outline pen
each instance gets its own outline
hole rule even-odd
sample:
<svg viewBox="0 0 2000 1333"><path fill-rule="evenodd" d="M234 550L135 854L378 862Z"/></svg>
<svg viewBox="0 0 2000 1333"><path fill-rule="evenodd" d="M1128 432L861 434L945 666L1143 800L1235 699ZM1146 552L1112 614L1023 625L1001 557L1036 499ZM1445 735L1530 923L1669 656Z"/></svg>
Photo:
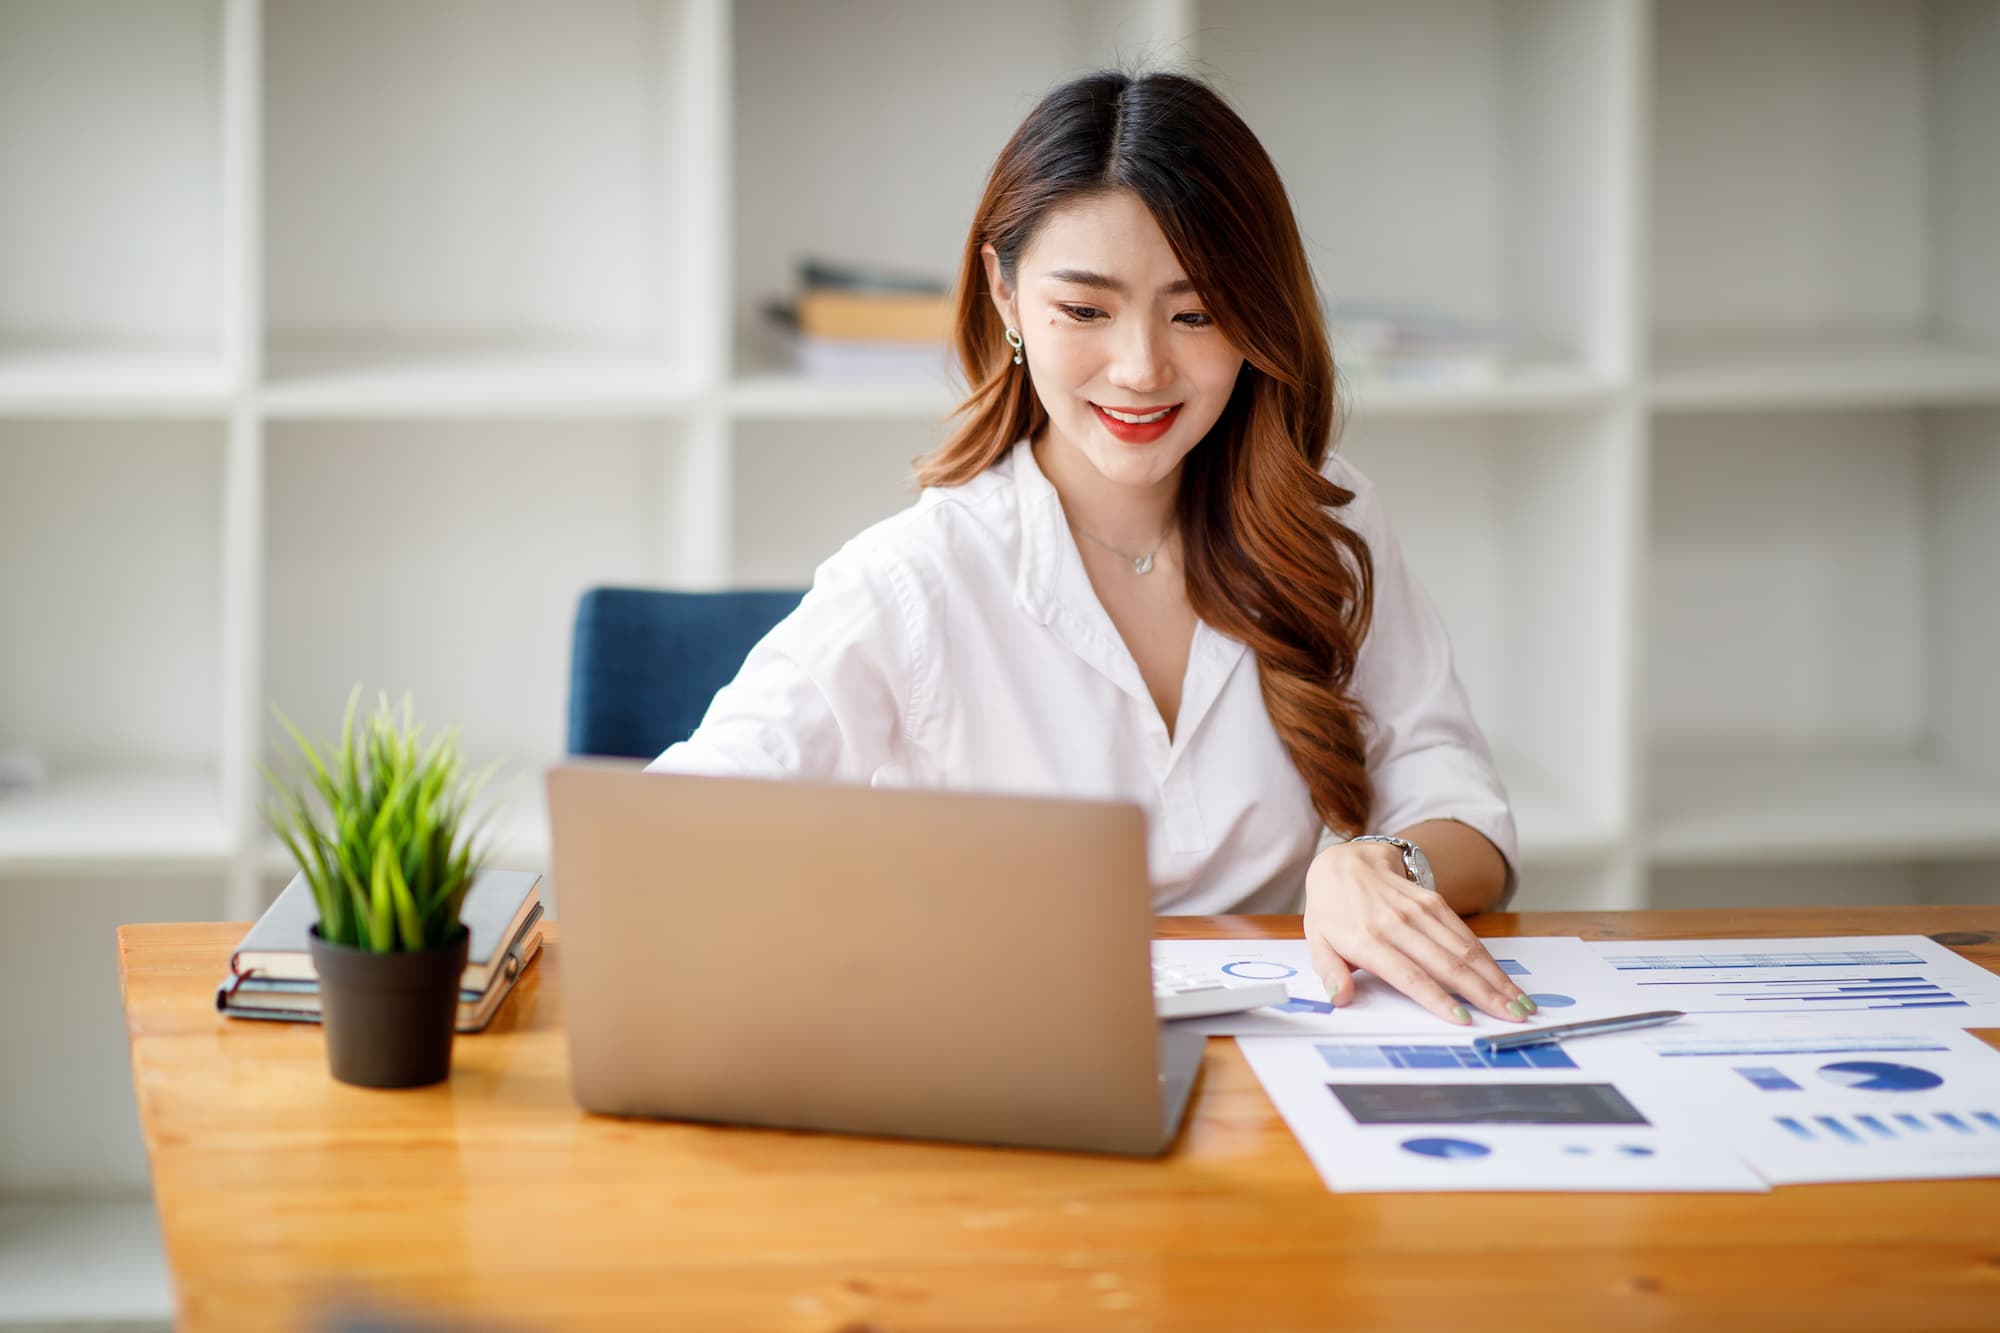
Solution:
<svg viewBox="0 0 2000 1333"><path fill-rule="evenodd" d="M1486 1055L1542 1044L1559 1042L1567 1038L1626 1030L1671 1022L1684 1016L1684 1011L1662 1010L1543 1027L1491 1037L1483 1036L1476 1038L1472 1044L1479 1054Z"/></svg>

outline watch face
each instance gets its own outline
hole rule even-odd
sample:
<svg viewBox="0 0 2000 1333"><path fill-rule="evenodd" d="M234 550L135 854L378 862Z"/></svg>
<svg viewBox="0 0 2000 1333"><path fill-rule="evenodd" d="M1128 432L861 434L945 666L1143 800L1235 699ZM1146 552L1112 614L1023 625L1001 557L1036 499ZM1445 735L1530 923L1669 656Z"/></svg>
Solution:
<svg viewBox="0 0 2000 1333"><path fill-rule="evenodd" d="M1436 892L1435 876L1427 856L1422 848L1412 843L1405 843L1405 863L1412 872L1417 882L1425 888Z"/></svg>

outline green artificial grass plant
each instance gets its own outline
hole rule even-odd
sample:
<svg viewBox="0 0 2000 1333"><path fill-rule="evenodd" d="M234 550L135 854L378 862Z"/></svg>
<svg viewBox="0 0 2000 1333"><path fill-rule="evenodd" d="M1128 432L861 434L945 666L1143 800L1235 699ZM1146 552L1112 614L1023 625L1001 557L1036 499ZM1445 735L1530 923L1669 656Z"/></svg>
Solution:
<svg viewBox="0 0 2000 1333"><path fill-rule="evenodd" d="M385 694L357 732L356 713L362 691L357 685L347 703L337 745L316 747L281 712L277 713L305 763L292 762L282 777L267 766L263 772L276 801L261 811L306 877L318 906L320 935L328 941L380 953L421 951L452 943L461 929L460 909L467 890L490 853L480 836L493 811L469 822L469 806L494 769L466 774L455 728L424 744L411 699L406 694L399 720Z"/></svg>

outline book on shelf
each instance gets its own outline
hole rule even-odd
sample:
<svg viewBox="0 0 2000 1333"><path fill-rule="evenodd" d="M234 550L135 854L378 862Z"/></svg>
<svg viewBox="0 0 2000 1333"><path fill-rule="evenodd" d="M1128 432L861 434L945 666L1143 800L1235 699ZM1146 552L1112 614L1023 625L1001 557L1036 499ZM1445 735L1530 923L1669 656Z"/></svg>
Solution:
<svg viewBox="0 0 2000 1333"><path fill-rule="evenodd" d="M218 985L215 1000L218 1011L228 1017L299 1022L320 1022L321 1012L316 979L282 978L233 973ZM486 1027L540 951L543 940L541 904L536 903L518 938L511 942L497 968L488 968L482 987L461 986L455 1026L459 1033L476 1033Z"/></svg>
<svg viewBox="0 0 2000 1333"><path fill-rule="evenodd" d="M947 285L935 279L808 258L797 266L799 293L791 299L769 302L762 308L776 358L807 378L833 380L892 380L942 383L950 378L953 306Z"/></svg>
<svg viewBox="0 0 2000 1333"><path fill-rule="evenodd" d="M494 966L505 957L506 949L520 937L529 914L539 912L539 873L511 870L481 870L461 903L460 917L471 933L464 985L472 989L483 989ZM242 938L230 959L230 973L277 979L316 980L309 948L309 929L318 922L318 909L308 881L300 872L291 881Z"/></svg>
<svg viewBox="0 0 2000 1333"><path fill-rule="evenodd" d="M933 344L945 342L950 336L951 309L948 297L940 294L814 290L803 293L796 302L798 332L802 337Z"/></svg>

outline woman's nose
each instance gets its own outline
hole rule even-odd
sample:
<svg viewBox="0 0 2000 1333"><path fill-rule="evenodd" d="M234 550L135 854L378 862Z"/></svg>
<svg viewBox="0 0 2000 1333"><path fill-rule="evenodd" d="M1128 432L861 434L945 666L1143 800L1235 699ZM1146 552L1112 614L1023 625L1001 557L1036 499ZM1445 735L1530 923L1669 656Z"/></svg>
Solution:
<svg viewBox="0 0 2000 1333"><path fill-rule="evenodd" d="M1164 388L1172 382L1172 370L1161 335L1157 331L1141 327L1125 333L1119 341L1114 362L1106 378L1113 384L1138 395L1148 394ZM1152 406L1148 403L1138 403L1131 406Z"/></svg>

